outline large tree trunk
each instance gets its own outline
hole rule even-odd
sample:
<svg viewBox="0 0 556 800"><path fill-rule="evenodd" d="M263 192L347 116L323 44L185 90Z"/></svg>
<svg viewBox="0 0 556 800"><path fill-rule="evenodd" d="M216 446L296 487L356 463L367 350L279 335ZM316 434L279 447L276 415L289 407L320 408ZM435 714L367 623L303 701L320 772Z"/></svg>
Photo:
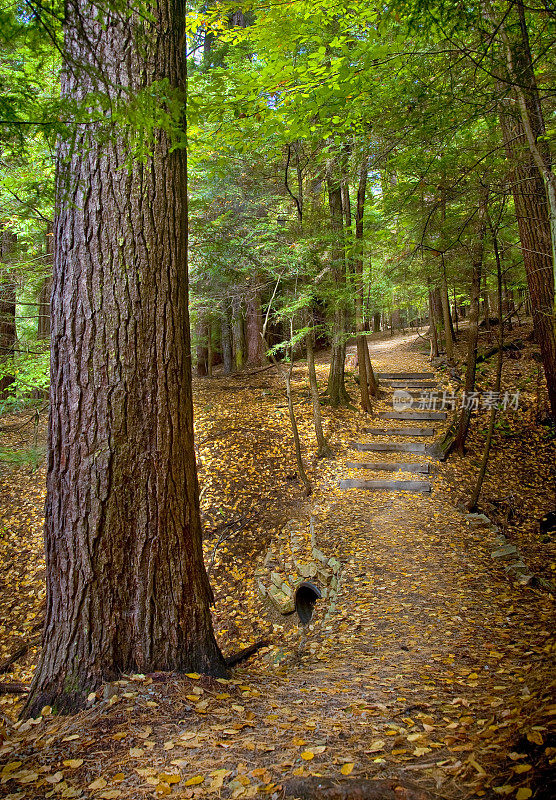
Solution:
<svg viewBox="0 0 556 800"><path fill-rule="evenodd" d="M15 235L6 229L0 229L0 400L7 398L9 388L14 382L13 365L14 351L16 343L16 324L15 320L16 302L16 294L15 277L13 271L5 264L5 260L13 249L17 240Z"/></svg>
<svg viewBox="0 0 556 800"><path fill-rule="evenodd" d="M45 531L47 595L43 648L25 711L35 717L46 704L62 712L80 707L90 691L124 673L174 670L222 675L227 671L214 637L209 608L212 594L203 563L193 434L187 284L186 156L184 148L174 148L167 134L156 130L149 157L124 167L129 148L126 134L113 132L113 138L99 140L92 125L77 125L73 142L63 139L60 144L52 312L52 347L49 442ZM113 101L120 101L128 87L133 93L159 80L181 89L185 80L185 4L180 0L163 0L148 7L152 17L122 16L106 9L98 16L85 0L66 2L65 37L69 68L62 77L62 95L77 102L95 87L92 78L100 52Z"/></svg>
<svg viewBox="0 0 556 800"><path fill-rule="evenodd" d="M538 141L545 133L542 111L526 37L522 30L521 42L506 42L508 52L510 77L515 83L514 91L504 98L500 105L500 120L506 153L510 168L510 178L530 296L535 336L540 348L547 385L552 417L556 423L556 335L555 328L553 243L551 233L551 214L547 196L550 183L546 184L538 162L540 157L545 166L545 177L551 175L549 151L544 143ZM517 111L513 93L517 95Z"/></svg>
<svg viewBox="0 0 556 800"><path fill-rule="evenodd" d="M331 256L333 263L333 274L339 294L334 300L333 328L332 333L332 352L327 391L332 406L336 407L349 404L350 399L345 386L345 364L346 342L345 338L346 326L346 313L344 293L346 280L345 252L343 230L343 216L341 184L334 172L334 166L330 164L327 171L327 183L332 235L334 239L331 249Z"/></svg>

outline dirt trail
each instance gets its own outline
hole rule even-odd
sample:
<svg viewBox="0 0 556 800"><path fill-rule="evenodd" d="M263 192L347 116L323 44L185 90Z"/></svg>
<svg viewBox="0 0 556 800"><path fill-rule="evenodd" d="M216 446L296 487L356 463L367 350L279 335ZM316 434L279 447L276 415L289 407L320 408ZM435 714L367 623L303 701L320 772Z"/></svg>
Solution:
<svg viewBox="0 0 556 800"><path fill-rule="evenodd" d="M474 527L451 503L440 465L431 496L338 489L338 478L346 476L345 462L354 456L347 444L370 421L362 415L343 411L329 417L328 431L339 457L313 469L315 492L309 503L297 506L297 533L308 538L311 513L318 549L342 563L334 610L329 599L318 604L309 630L300 632L290 619L275 629L272 645L234 672L230 683L162 675L125 680L113 686L90 709L72 720L47 720L11 736L0 750L1 766L22 760L0 779L0 795L20 800L49 796L136 799L162 795L177 797L281 797L292 779L301 781L300 795L318 798L320 776L356 787L361 780L394 778L401 785L416 784L435 797L457 798L509 796L518 800L553 798L556 704L554 696L554 602L548 593L513 585L491 557L495 534L489 527ZM408 346L415 336L378 341L371 348L376 371L431 370L426 357ZM222 591L215 611L219 636L224 637L222 606L233 600ZM253 569L262 563L266 542L240 581L253 586ZM241 613L265 619L266 607L248 602ZM66 769L62 761L74 758L85 762ZM44 782L60 772L57 781Z"/></svg>

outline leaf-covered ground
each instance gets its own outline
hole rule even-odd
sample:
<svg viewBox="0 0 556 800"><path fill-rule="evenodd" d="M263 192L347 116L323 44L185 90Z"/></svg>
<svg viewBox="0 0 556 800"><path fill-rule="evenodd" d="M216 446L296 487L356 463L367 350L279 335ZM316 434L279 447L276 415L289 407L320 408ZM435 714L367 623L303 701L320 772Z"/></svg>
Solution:
<svg viewBox="0 0 556 800"><path fill-rule="evenodd" d="M294 370L296 406L313 495L306 499L296 477L283 388L272 370L249 376L196 382L196 427L205 532L205 553L215 591L214 621L223 652L231 653L268 634L272 642L224 681L172 675L127 676L97 692L86 710L72 718L42 717L13 728L19 702L16 695L0 696L5 721L0 748L0 797L23 799L79 797L130 800L168 795L175 798L321 796L318 786L320 776L355 787L364 779L389 779L436 797L553 798L555 791L554 596L545 587L523 587L510 582L502 566L491 558L495 535L489 527L472 527L456 504L468 495L483 443L486 414L475 419L468 457L439 466L431 496L338 490L338 479L356 475L344 466L354 455L348 442L371 440L362 430L373 424L362 413L324 408L325 430L337 458L316 462L305 366L300 361ZM541 541L535 521L554 506L554 444L535 420L542 394L537 395L537 366L528 343L520 360L506 360L505 386L522 388L520 411L502 417L481 506L505 531L534 572L548 582L554 577L556 546L553 540ZM41 534L44 468L1 467L2 514L0 540L0 663L28 642L31 648L0 679L28 685L38 652L37 631L44 597ZM318 549L342 562L337 604L319 603L309 630L301 632L291 617L282 618L257 595L255 574L270 547L282 544L286 521L302 542L309 540L309 518L313 516ZM372 346L373 361L378 371L431 370L420 338L379 336ZM33 425L15 430L27 417L3 419L5 445L20 450L33 440ZM479 378L488 388L492 363ZM327 372L324 357L318 368L322 384ZM377 408L388 409L392 400L386 394Z"/></svg>

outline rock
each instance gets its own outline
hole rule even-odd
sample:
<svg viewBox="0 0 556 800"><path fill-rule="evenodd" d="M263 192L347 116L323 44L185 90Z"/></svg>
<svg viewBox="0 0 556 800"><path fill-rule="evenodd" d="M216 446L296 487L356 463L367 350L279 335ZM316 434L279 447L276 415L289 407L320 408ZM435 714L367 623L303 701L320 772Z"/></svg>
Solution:
<svg viewBox="0 0 556 800"><path fill-rule="evenodd" d="M491 525L491 521L485 514L479 513L469 513L465 515L465 518L471 526L476 527L482 527Z"/></svg>
<svg viewBox="0 0 556 800"><path fill-rule="evenodd" d="M529 586L535 583L535 576L532 574L523 574L518 576L518 584L525 586Z"/></svg>
<svg viewBox="0 0 556 800"><path fill-rule="evenodd" d="M334 572L338 572L340 570L341 566L341 562L334 558L328 559L328 563L330 567Z"/></svg>
<svg viewBox="0 0 556 800"><path fill-rule="evenodd" d="M291 587L286 583L284 581L281 586L282 593L287 597L291 597L292 593Z"/></svg>
<svg viewBox="0 0 556 800"><path fill-rule="evenodd" d="M497 550L492 552L490 557L500 559L506 559L510 558L518 552L517 548L511 544L507 544Z"/></svg>
<svg viewBox="0 0 556 800"><path fill-rule="evenodd" d="M277 573L275 572L271 572L271 576L270 577L273 584L279 588L281 587L283 580L281 576Z"/></svg>
<svg viewBox="0 0 556 800"><path fill-rule="evenodd" d="M263 583L259 580L257 580L257 584L259 593L261 597L266 597L268 592L266 588Z"/></svg>
<svg viewBox="0 0 556 800"><path fill-rule="evenodd" d="M313 558L314 558L321 562L321 563L326 564L328 560L326 556L317 548L313 546L312 551Z"/></svg>
<svg viewBox="0 0 556 800"><path fill-rule="evenodd" d="M298 564L298 568L299 574L305 578L314 577L317 575L318 569L316 564L312 562L308 564Z"/></svg>
<svg viewBox="0 0 556 800"><path fill-rule="evenodd" d="M522 561L517 561L508 565L504 568L506 572L514 572L526 573L528 569L527 565Z"/></svg>

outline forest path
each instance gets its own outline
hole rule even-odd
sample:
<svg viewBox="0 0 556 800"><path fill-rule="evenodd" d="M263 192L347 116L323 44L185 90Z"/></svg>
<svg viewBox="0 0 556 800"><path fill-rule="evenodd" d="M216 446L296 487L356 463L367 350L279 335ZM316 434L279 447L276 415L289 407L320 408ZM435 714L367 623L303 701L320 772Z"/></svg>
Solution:
<svg viewBox="0 0 556 800"><path fill-rule="evenodd" d="M550 594L510 583L502 567L491 558L496 533L488 526L478 527L455 507L443 464L438 466L431 495L339 489L340 478L361 473L346 466L354 456L349 444L364 435L362 430L382 423L352 411L324 409L325 429L337 458L309 463L315 494L304 502L299 486L285 474L291 457L281 385L268 373L248 380L206 381L197 385L197 431L206 509L226 508L228 517L244 511L253 492L276 515L264 517L220 546L211 576L215 591L214 621L218 639L227 654L254 639L275 623L271 644L233 672L229 683L165 673L124 678L102 690L90 708L72 718L48 718L22 728L0 747L0 797L29 800L52 796L129 800L162 797L189 798L283 797L338 798L318 788L323 777L352 787L343 797L350 800L363 779L391 779L402 785L416 784L429 796L458 800L506 795L517 800L551 800L554 796L554 666L555 605ZM317 603L311 627L300 631L293 617L272 617L255 592L255 569L262 564L270 536L279 540L289 515L300 538L310 539L309 517L313 518L317 548L342 562L337 592ZM371 342L371 356L377 372L428 371L431 366L411 335ZM297 365L294 387L305 454L315 451L304 367ZM36 553L21 551L15 527L13 551L22 559L20 585L35 588L41 584L22 570L41 567ZM11 591L23 619L30 620L28 594ZM328 367L322 357L317 367L322 384ZM383 800L404 796L383 786ZM426 455L406 454L412 463L425 464ZM375 410L386 410L392 402L387 394ZM31 663L14 676L27 681ZM207 562L217 536L206 541Z"/></svg>

